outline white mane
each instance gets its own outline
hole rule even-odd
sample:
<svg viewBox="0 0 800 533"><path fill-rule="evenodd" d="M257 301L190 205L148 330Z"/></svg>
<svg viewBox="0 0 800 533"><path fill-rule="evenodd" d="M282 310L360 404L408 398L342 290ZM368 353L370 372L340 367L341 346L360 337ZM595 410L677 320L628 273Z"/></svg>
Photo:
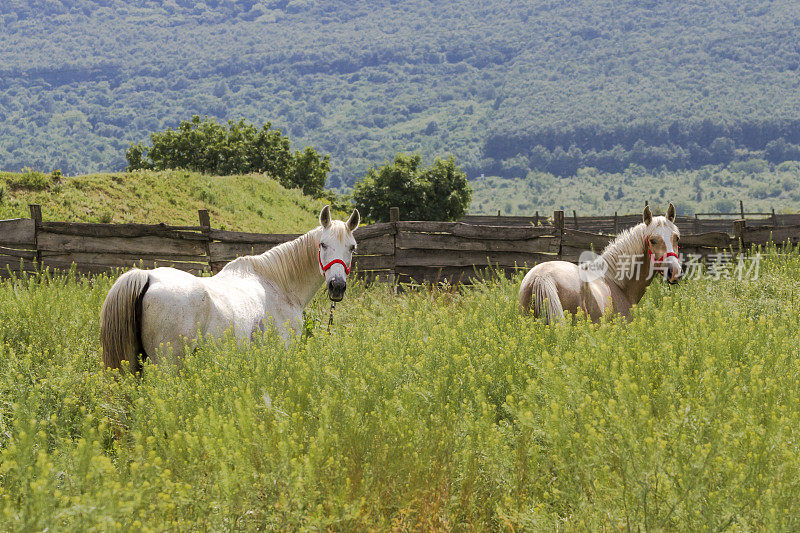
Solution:
<svg viewBox="0 0 800 533"><path fill-rule="evenodd" d="M270 280L283 290L293 290L296 280L307 278L312 272L316 274L317 264L317 251L322 231L322 227L318 227L291 241L286 242L272 248L261 254L244 256L234 259L226 265L221 272L243 270L251 271L266 279Z"/></svg>
<svg viewBox="0 0 800 533"><path fill-rule="evenodd" d="M605 277L619 285L621 281L635 277L627 275L619 276L621 268L629 271L624 274L630 274L637 266L635 259L647 253L646 242L647 236L651 234L655 228L667 226L674 230L679 235L679 229L663 215L653 218L649 226L642 223L623 231L605 247L600 256L590 263L584 264L580 268L587 268L589 264L594 264L598 261L603 261L607 266ZM637 268L642 268L641 263Z"/></svg>
<svg viewBox="0 0 800 533"><path fill-rule="evenodd" d="M294 291L301 280L305 280L315 276L319 277L318 264L318 250L323 231L322 226L318 227L297 238L274 247L259 255L242 256L225 265L221 272L245 269L273 282L281 289L288 292ZM342 221L334 220L330 229L335 236L343 239L348 230L346 225Z"/></svg>

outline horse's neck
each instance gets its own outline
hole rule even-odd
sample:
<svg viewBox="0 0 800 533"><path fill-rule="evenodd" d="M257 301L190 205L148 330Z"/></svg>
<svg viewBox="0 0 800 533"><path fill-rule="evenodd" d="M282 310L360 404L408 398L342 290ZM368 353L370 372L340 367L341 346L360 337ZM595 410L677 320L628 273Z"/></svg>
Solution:
<svg viewBox="0 0 800 533"><path fill-rule="evenodd" d="M258 265L254 270L259 277L276 285L286 296L290 300L304 307L311 301L323 283L324 279L320 274L317 266L316 243L318 239L313 232L304 235L293 241L281 245L281 250L272 249L254 258Z"/></svg>
<svg viewBox="0 0 800 533"><path fill-rule="evenodd" d="M643 232L634 231L627 237L635 239L630 247L626 246L621 252L614 255L606 275L608 283L616 286L632 305L640 301L653 278L652 273L652 264L646 246L645 237ZM640 246L637 239L642 239Z"/></svg>
<svg viewBox="0 0 800 533"><path fill-rule="evenodd" d="M637 304L642 298L653 279L652 272L652 264L649 256L646 251L641 254L634 257L634 262L641 266L632 270L632 275L627 273L620 279L616 276L613 282L627 298L631 305Z"/></svg>

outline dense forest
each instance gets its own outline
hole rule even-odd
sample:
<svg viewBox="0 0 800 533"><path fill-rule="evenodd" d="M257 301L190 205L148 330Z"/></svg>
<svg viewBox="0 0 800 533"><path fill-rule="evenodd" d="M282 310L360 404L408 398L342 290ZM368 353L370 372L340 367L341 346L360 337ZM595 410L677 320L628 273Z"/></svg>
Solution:
<svg viewBox="0 0 800 533"><path fill-rule="evenodd" d="M759 157L774 163L800 158L800 9L794 1L579 0L439 1L417 0L204 0L5 0L0 7L0 167L6 171L30 167L48 171L58 167L68 174L124 169L126 148L195 114L273 124L289 134L296 146L311 145L331 156L330 188L348 188L370 168L400 152L420 152L426 160L453 154L471 179L483 174L524 179L532 169L569 177L585 166L616 174L633 164L648 169L683 170Z"/></svg>

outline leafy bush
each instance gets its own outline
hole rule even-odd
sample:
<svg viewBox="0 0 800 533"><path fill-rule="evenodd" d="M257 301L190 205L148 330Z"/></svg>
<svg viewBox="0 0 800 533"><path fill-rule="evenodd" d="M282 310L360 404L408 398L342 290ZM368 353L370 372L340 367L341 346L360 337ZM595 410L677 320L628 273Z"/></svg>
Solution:
<svg viewBox="0 0 800 533"><path fill-rule="evenodd" d="M366 219L374 221L388 221L390 207L398 207L402 217L411 220L457 220L465 214L469 206L472 193L464 172L457 166L453 157L446 160L437 159L431 167L424 169L420 167L421 158L419 154L412 155L397 155L392 163L376 169L372 168L362 181L356 184L352 201Z"/></svg>
<svg viewBox="0 0 800 533"><path fill-rule="evenodd" d="M47 174L29 169L25 169L20 173L12 174L8 174L6 180L10 188L15 189L22 189L34 191L38 191L45 190L50 184L50 176Z"/></svg>
<svg viewBox="0 0 800 533"><path fill-rule="evenodd" d="M328 156L321 157L312 147L291 154L289 139L278 130L273 130L269 122L259 128L244 121L229 121L227 125L219 124L212 118L195 115L190 120L181 122L177 128L151 134L152 147L148 148L140 144L133 144L126 153L129 170L147 169L152 170L185 169L216 175L228 175L254 173L268 173L288 188L301 188L306 195L319 196L322 192L330 165Z"/></svg>

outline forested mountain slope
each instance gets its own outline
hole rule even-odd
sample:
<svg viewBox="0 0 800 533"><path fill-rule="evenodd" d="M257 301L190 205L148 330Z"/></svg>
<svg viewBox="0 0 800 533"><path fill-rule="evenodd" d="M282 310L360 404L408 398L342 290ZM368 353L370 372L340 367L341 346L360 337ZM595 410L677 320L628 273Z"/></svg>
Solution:
<svg viewBox="0 0 800 533"><path fill-rule="evenodd" d="M420 151L426 158L454 153L472 178L483 173L522 178L531 168L567 175L584 165L617 172L632 162L648 168L690 168L758 155L774 161L797 158L800 139L800 4L792 1L580 0L550 1L304 0L5 0L0 7L0 168L11 170L27 166L70 173L122 169L126 146L195 113L275 123L301 144L311 144L333 156L332 186L350 185L369 167L400 151Z"/></svg>

